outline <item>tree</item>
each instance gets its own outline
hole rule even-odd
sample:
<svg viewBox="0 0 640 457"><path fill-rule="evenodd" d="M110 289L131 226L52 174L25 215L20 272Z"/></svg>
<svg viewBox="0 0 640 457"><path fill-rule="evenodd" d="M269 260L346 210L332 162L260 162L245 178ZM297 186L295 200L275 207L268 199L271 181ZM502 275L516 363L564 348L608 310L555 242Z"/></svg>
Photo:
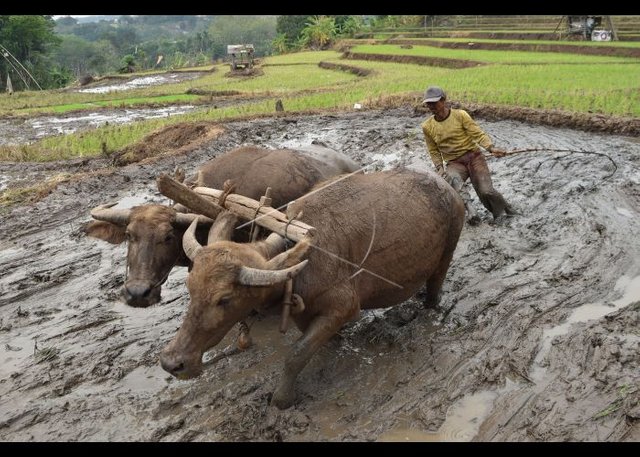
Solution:
<svg viewBox="0 0 640 457"><path fill-rule="evenodd" d="M288 51L288 47L286 39L286 35L283 33L279 33L276 37L272 42L272 49L278 54L283 54L287 52Z"/></svg>
<svg viewBox="0 0 640 457"><path fill-rule="evenodd" d="M338 35L345 36L354 37L364 26L364 22L362 16L336 16L336 31Z"/></svg>
<svg viewBox="0 0 640 457"><path fill-rule="evenodd" d="M276 16L247 16L217 16L209 27L209 34L212 44L213 58L226 58L226 46L230 44L254 44L256 56L262 56L271 54L271 45L272 41L276 36Z"/></svg>
<svg viewBox="0 0 640 457"><path fill-rule="evenodd" d="M123 56L121 68L119 70L120 73L133 73L135 70L136 65L135 58L133 55L130 54Z"/></svg>
<svg viewBox="0 0 640 457"><path fill-rule="evenodd" d="M139 42L136 30L133 26L121 26L123 27L111 28L103 35L103 38L109 40L118 51L122 53L132 53Z"/></svg>
<svg viewBox="0 0 640 457"><path fill-rule="evenodd" d="M56 84L49 76L49 72L51 65L49 54L60 44L61 40L54 32L55 24L51 16L35 15L24 15L20 16L0 16L0 42L7 50L21 65L12 65L4 58L0 59L0 74L14 74L18 72L24 72L23 65L42 88ZM15 81L14 90L32 88L24 74L19 78L11 78ZM23 78L28 83L28 87L22 82Z"/></svg>
<svg viewBox="0 0 640 457"><path fill-rule="evenodd" d="M304 39L306 46L312 49L325 49L331 44L336 35L336 30L334 18L326 16L313 16L302 31L302 35Z"/></svg>
<svg viewBox="0 0 640 457"><path fill-rule="evenodd" d="M74 18L70 16L66 16L62 18L61 18L56 21L56 26L71 27L77 25L78 21Z"/></svg>
<svg viewBox="0 0 640 457"><path fill-rule="evenodd" d="M285 42L288 48L289 48L301 37L302 31L307 25L307 23L312 16L306 15L287 15L283 16L278 16L276 20L276 32L279 34L283 34L285 38Z"/></svg>
<svg viewBox="0 0 640 457"><path fill-rule="evenodd" d="M61 67L66 68L72 72L76 78L91 72L90 63L92 58L96 51L92 43L82 38L72 35L63 35L62 42L58 50L53 55L56 61Z"/></svg>

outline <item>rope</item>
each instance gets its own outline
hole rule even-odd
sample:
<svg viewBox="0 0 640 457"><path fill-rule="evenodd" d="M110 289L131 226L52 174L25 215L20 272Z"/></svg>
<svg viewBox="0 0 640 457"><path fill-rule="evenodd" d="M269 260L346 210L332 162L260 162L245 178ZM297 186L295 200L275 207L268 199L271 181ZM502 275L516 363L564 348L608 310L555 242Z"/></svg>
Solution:
<svg viewBox="0 0 640 457"><path fill-rule="evenodd" d="M290 246L295 244L295 241L288 238L288 228L292 221L298 219L302 216L303 212L304 211L300 211L294 218L290 219L287 220L284 231L285 246L286 246L285 250L288 250Z"/></svg>
<svg viewBox="0 0 640 457"><path fill-rule="evenodd" d="M358 270L353 274L349 277L349 280L353 279L356 276L362 272L365 271L362 267L362 266L367 259L371 251L375 237L376 229L376 214L374 209L373 216L373 227L372 234L369 246L367 251L363 259L360 263Z"/></svg>
<svg viewBox="0 0 640 457"><path fill-rule="evenodd" d="M286 249L284 250L288 250L290 246L290 245L294 243L293 240L289 239L288 236L288 228L291 223L294 220L292 219L288 219L284 230L284 236Z"/></svg>

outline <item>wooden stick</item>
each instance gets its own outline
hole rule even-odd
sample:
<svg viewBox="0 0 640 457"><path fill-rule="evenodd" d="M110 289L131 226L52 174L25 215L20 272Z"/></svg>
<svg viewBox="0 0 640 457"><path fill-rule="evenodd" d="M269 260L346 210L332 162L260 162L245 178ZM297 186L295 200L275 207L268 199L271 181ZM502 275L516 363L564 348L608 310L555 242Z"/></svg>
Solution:
<svg viewBox="0 0 640 457"><path fill-rule="evenodd" d="M313 235L315 229L311 226L301 221L295 219L289 220L285 214L270 207L260 206L260 202L238 194L229 194L226 198L225 203L225 207L234 213L245 219L250 221L255 219L255 223L267 229L293 241L298 242L307 235ZM223 191L206 187L197 187L193 190L201 196L209 197L213 203L217 203L222 195Z"/></svg>
<svg viewBox="0 0 640 457"><path fill-rule="evenodd" d="M214 220L223 208L218 205L214 202L197 194L197 193L165 174L161 174L157 180L157 185L160 192L164 195L177 202L182 204L195 212L209 217Z"/></svg>
<svg viewBox="0 0 640 457"><path fill-rule="evenodd" d="M267 187L264 195L261 197L259 202L261 206L271 207L271 201L272 203L271 194L271 187ZM251 227L251 236L250 238L252 242L256 242L259 235L260 228L257 224L253 223Z"/></svg>

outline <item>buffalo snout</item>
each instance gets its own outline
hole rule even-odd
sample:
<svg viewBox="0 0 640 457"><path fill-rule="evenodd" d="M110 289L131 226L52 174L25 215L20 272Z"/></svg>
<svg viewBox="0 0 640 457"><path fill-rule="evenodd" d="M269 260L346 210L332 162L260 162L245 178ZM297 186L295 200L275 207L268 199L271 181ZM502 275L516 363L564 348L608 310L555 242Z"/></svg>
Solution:
<svg viewBox="0 0 640 457"><path fill-rule="evenodd" d="M174 376L179 379L188 379L196 377L201 373L202 367L201 360L190 361L176 352L169 349L164 349L160 355L160 362L163 369Z"/></svg>
<svg viewBox="0 0 640 457"><path fill-rule="evenodd" d="M126 282L123 289L123 295L128 305L134 307L147 307L159 302L160 300L160 287L153 287L153 285L150 281L140 280L132 280Z"/></svg>

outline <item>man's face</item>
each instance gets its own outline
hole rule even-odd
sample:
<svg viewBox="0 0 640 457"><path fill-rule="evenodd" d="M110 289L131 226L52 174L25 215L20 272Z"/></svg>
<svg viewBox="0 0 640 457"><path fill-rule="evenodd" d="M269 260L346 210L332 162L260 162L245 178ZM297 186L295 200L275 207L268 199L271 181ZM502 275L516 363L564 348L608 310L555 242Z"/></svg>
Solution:
<svg viewBox="0 0 640 457"><path fill-rule="evenodd" d="M442 113L444 109L445 105L444 101L445 100L441 99L436 102L427 102L426 104L428 109L434 114Z"/></svg>

